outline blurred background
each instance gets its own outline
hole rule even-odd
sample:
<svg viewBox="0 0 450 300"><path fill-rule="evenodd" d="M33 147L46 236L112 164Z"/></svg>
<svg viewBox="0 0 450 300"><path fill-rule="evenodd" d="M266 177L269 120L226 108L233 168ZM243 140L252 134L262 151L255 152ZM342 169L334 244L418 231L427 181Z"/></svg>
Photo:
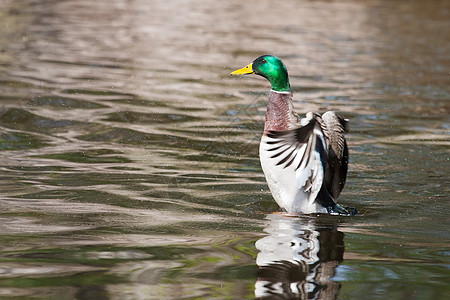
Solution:
<svg viewBox="0 0 450 300"><path fill-rule="evenodd" d="M448 295L449 234L450 36L450 2L445 0L294 1L130 0L0 0L0 299L447 299ZM278 214L261 169L258 154L269 84L258 76L231 78L229 73L265 53L281 57L289 70L296 112L335 110L350 120L350 163L347 184L339 200L342 205L357 207L361 214L355 217L319 216L286 217Z"/></svg>

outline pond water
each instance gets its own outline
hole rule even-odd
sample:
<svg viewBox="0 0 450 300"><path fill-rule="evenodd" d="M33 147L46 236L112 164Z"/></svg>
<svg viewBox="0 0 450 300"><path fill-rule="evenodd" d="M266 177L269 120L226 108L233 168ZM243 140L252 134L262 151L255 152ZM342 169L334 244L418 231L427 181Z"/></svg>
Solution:
<svg viewBox="0 0 450 300"><path fill-rule="evenodd" d="M449 1L308 1L116 0L2 0L0 10L0 299L447 299L450 295L449 245L450 87ZM231 78L229 73L268 53L281 57L289 70L297 112L335 110L350 119L351 131L348 135L350 158L348 182L339 200L344 205L357 207L361 214L351 217L316 215L289 217L278 213L259 164L258 151L269 87L267 80L254 76Z"/></svg>

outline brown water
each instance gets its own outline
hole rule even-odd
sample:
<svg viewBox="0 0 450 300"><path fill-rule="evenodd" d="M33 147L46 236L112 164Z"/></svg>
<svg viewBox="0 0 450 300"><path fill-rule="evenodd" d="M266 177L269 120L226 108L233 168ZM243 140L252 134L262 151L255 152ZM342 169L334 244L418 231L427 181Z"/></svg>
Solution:
<svg viewBox="0 0 450 300"><path fill-rule="evenodd" d="M283 293L283 298L362 299L449 299L449 235L450 55L450 1L247 1L41 0L1 0L0 5L0 289L0 299L250 299ZM258 149L269 85L260 77L231 78L228 73L251 62L257 56L270 53L281 57L289 69L297 112L336 110L351 120L351 132L348 136L351 158L348 182L339 202L360 209L357 217L308 216L295 218L273 213L278 209L269 192L259 164Z"/></svg>

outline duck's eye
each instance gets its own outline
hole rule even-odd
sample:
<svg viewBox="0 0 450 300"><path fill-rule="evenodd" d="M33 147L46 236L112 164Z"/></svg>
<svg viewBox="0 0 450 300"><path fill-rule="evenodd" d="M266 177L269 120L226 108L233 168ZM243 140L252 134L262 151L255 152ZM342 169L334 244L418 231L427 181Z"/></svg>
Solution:
<svg viewBox="0 0 450 300"><path fill-rule="evenodd" d="M264 59L262 59L261 62L263 64L268 62Z"/></svg>

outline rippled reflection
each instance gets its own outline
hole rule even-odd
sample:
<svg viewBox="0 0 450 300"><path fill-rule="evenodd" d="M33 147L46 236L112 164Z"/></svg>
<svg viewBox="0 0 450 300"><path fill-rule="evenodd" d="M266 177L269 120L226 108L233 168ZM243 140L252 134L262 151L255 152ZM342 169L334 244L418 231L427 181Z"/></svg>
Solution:
<svg viewBox="0 0 450 300"><path fill-rule="evenodd" d="M259 299L335 299L340 287L339 283L330 279L334 276L337 265L343 261L344 248L343 233L337 230L336 225L317 226L314 218L307 218L291 217L281 214L273 214L266 216L269 222L265 230L269 235L257 241L256 246L259 251L256 262L259 267L258 280L255 286L255 296Z"/></svg>

